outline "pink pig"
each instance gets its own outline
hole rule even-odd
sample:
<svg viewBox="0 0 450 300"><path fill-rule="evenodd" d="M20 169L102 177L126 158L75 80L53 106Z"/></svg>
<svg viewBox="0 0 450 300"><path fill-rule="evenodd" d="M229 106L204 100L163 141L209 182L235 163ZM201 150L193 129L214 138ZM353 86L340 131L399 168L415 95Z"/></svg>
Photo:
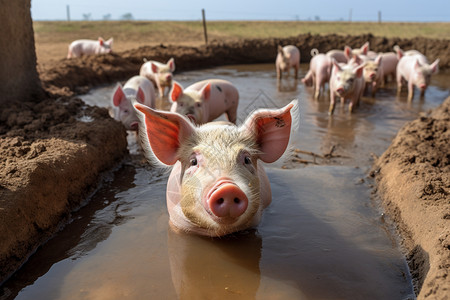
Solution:
<svg viewBox="0 0 450 300"><path fill-rule="evenodd" d="M439 59L437 59L431 64L429 64L427 59L424 55L414 49L415 52L408 53L408 50L401 58L398 63L396 71L397 87L397 93L400 94L402 87L402 81L406 80L408 84L408 101L412 100L414 96L414 86L421 90L421 97L423 97L428 86L430 81L431 75L437 73L438 69Z"/></svg>
<svg viewBox="0 0 450 300"><path fill-rule="evenodd" d="M135 104L135 108L140 112L140 133L145 154L151 163L159 163L166 166L174 165L168 180L166 197L171 226L174 230L206 236L219 237L255 226L260 222L263 210L271 203L271 192L269 180L260 161L271 163L279 159L285 151L289 143L292 128L297 124L297 101L295 100L279 110L261 109L251 114L240 127L224 122L208 123L196 128L186 117L176 113L155 110L141 104Z"/></svg>
<svg viewBox="0 0 450 300"><path fill-rule="evenodd" d="M276 62L277 78L279 81L282 77L282 72L286 72L289 77L289 72L290 68L294 68L294 76L296 80L298 77L298 71L300 64L300 52L297 47L292 45L288 45L283 47L280 44L278 47L278 53L276 58Z"/></svg>
<svg viewBox="0 0 450 300"><path fill-rule="evenodd" d="M332 62L332 58L327 55L320 53L312 57L310 64L310 68L308 72L305 77L301 81L307 86L314 86L314 99L318 99L320 95L321 91L325 89L325 84L329 82L331 71L333 65Z"/></svg>
<svg viewBox="0 0 450 300"><path fill-rule="evenodd" d="M237 111L239 100L239 95L238 91L232 83L226 80L214 79L208 79L192 84L184 90L182 86L175 81L169 94L169 99L173 102L170 111L179 113L186 116L198 124L203 124L214 120L224 113L226 113L229 121L236 124Z"/></svg>
<svg viewBox="0 0 450 300"><path fill-rule="evenodd" d="M363 68L365 64L358 65L350 64L339 64L333 59L333 67L329 85L330 85L330 100L329 115L333 114L335 106L335 98L340 96L342 106L347 98L350 100L349 107L350 114L357 105L358 105L365 86L363 75Z"/></svg>
<svg viewBox="0 0 450 300"><path fill-rule="evenodd" d="M109 53L112 51L113 37L106 41L103 40L103 38L99 37L98 40L75 40L69 45L67 58L80 57L84 55L88 55L101 54Z"/></svg>
<svg viewBox="0 0 450 300"><path fill-rule="evenodd" d="M141 66L140 71L140 75L146 77L153 82L159 93L161 97L164 97L164 93L166 88L170 89L172 85L173 75L172 73L175 71L175 63L173 58L170 58L166 64L161 63L153 60L148 61L144 58L145 63Z"/></svg>
<svg viewBox="0 0 450 300"><path fill-rule="evenodd" d="M112 97L112 101L114 113L114 118L119 121L121 121L127 130L138 130L138 118L132 104L137 101L137 102L153 108L155 107L155 91L152 83L146 78L142 76L134 76L127 81L123 88L120 83L117 85Z"/></svg>

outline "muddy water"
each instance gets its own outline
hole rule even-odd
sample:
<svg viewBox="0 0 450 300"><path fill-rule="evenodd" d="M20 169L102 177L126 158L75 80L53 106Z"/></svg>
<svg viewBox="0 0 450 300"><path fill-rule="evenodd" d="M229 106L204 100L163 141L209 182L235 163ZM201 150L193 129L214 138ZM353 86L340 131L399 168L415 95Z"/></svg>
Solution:
<svg viewBox="0 0 450 300"><path fill-rule="evenodd" d="M71 223L38 251L3 287L4 299L297 299L406 299L413 296L411 281L405 261L398 247L397 239L384 220L371 196L371 180L366 176L374 155L379 155L385 150L400 127L420 113L438 105L449 95L449 74L439 74L433 78L424 100L416 97L412 103L407 103L405 94L397 98L393 85L379 92L376 99L364 98L356 114L349 115L338 106L333 118L327 115L328 103L326 96L316 102L312 98L312 91L292 79L277 87L273 65L252 65L227 67L177 74L176 79L184 86L208 78L221 78L233 81L240 93L239 121L255 107L280 107L296 97L300 102L301 123L294 147L320 154L333 150L335 157L329 160L315 158L317 165L285 163L287 170L281 162L266 168L272 186L273 202L265 212L261 224L255 229L219 239L176 234L169 230L165 199L165 187L168 174L144 165L133 135L129 135L131 158L93 197L88 205L75 214ZM83 97L86 102L108 107L112 87L105 87ZM301 159L314 161L313 157L298 152ZM306 73L306 66L302 66L300 78Z"/></svg>

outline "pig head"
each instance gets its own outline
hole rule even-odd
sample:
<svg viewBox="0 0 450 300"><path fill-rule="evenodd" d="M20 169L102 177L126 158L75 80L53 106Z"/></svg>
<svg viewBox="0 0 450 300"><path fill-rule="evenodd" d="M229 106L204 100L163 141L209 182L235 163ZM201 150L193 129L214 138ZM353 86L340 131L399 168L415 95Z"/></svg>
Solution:
<svg viewBox="0 0 450 300"><path fill-rule="evenodd" d="M295 100L286 106L277 110L262 109L252 113L240 127L227 123L208 123L196 128L186 117L179 114L154 110L138 103L134 105L140 116L140 135L146 157L151 162L169 166L174 165L168 181L166 197L171 226L176 230L214 237L225 235L255 226L260 222L263 209L271 203L271 193L269 181L260 161L271 163L280 158L287 148L291 134L291 130L297 122L297 101Z"/></svg>

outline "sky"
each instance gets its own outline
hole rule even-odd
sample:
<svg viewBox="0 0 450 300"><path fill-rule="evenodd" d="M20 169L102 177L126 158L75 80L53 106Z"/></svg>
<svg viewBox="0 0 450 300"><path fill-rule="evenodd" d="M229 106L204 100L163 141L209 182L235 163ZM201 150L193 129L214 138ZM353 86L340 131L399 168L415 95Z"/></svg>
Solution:
<svg viewBox="0 0 450 300"><path fill-rule="evenodd" d="M216 1L212 0L76 0L31 0L31 12L33 20L67 20L67 5L69 8L71 20L82 20L88 18L92 20L121 20L125 14L131 14L134 20L200 20L204 8L207 20L265 20L288 21L299 20L304 21L311 20L334 21L378 21L378 12L381 12L381 20L393 22L450 22L450 0L306 0L251 0L247 1L239 0Z"/></svg>

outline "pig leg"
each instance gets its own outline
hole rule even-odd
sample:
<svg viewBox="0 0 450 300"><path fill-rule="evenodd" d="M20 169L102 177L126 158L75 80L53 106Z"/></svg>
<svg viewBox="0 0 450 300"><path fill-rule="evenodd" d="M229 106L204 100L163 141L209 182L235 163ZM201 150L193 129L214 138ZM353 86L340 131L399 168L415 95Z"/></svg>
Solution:
<svg viewBox="0 0 450 300"><path fill-rule="evenodd" d="M280 80L281 80L282 76L282 72L280 68L278 66L277 68L277 79Z"/></svg>
<svg viewBox="0 0 450 300"><path fill-rule="evenodd" d="M299 66L297 63L294 67L295 72L294 77L295 75L295 79L298 79L298 72Z"/></svg>
<svg viewBox="0 0 450 300"><path fill-rule="evenodd" d="M396 76L397 84L397 95L400 95L401 94L402 86L402 77L398 72Z"/></svg>
<svg viewBox="0 0 450 300"><path fill-rule="evenodd" d="M322 83L321 80L319 80L318 76L315 76L314 78L315 83L314 98L316 100L318 100L320 96L321 91L321 87Z"/></svg>
<svg viewBox="0 0 450 300"><path fill-rule="evenodd" d="M407 100L409 101L413 101L412 100L414 96L414 85L411 80L408 83L408 96Z"/></svg>
<svg viewBox="0 0 450 300"><path fill-rule="evenodd" d="M236 124L237 116L237 107L233 107L226 111L227 117L230 122L234 124Z"/></svg>
<svg viewBox="0 0 450 300"><path fill-rule="evenodd" d="M335 96L334 92L331 91L330 94L330 102L329 111L329 115L332 115L334 111L335 107Z"/></svg>

